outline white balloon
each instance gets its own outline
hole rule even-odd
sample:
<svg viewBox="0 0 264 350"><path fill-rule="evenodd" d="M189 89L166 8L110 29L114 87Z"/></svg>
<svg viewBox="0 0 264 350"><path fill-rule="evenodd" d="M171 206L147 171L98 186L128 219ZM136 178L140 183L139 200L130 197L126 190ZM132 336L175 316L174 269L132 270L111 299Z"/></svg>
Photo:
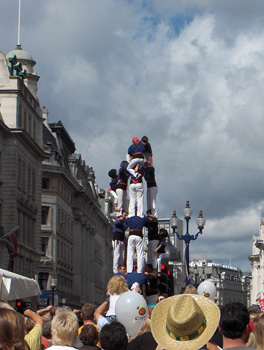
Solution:
<svg viewBox="0 0 264 350"><path fill-rule="evenodd" d="M205 280L199 285L197 290L198 294L206 297L213 301L216 295L216 288L213 282L209 281L210 280Z"/></svg>
<svg viewBox="0 0 264 350"><path fill-rule="evenodd" d="M147 317L147 304L143 296L136 292L132 291L129 291L122 294L118 299L116 303L115 309L117 320L124 325L129 336L136 336L140 330L144 323Z"/></svg>

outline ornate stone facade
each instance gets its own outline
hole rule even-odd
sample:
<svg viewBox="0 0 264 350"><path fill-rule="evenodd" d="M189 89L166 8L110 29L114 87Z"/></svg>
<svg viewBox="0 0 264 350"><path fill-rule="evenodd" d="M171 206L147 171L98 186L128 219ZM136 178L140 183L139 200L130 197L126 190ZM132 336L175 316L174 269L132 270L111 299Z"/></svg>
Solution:
<svg viewBox="0 0 264 350"><path fill-rule="evenodd" d="M258 298L263 299L264 287L264 230L264 219L262 216L261 220L260 225L259 235L253 235L252 242L252 253L249 257L251 264L251 304L259 304Z"/></svg>
<svg viewBox="0 0 264 350"><path fill-rule="evenodd" d="M206 280L210 280L215 284L217 293L216 295L215 302L219 305L223 305L228 302L238 301L243 303L244 305L249 306L250 304L250 280L249 276L244 276L242 272L239 268L229 266L221 264L217 264L205 259L201 260L195 260L193 259L190 264L190 272L192 279L192 284L198 286L202 281Z"/></svg>
<svg viewBox="0 0 264 350"><path fill-rule="evenodd" d="M19 47L6 56L0 51L0 223L0 237L20 225L20 235L18 241L18 255L15 259L14 272L33 278L37 276L41 287L46 290L51 290L51 278L58 280L56 288L60 303L64 302L71 306L81 306L84 302L101 303L105 293L107 283L112 273L112 221L105 216L98 199L105 210L104 199L100 199L93 169L85 164L81 156L75 153L75 144L61 122L48 124L48 113L45 106L41 111L37 94L37 85L39 78L33 70L35 62L27 52ZM0 258L0 266L6 270L9 258L5 246L0 242L1 253ZM107 208L112 205L108 203Z"/></svg>
<svg viewBox="0 0 264 350"><path fill-rule="evenodd" d="M0 153L1 172L0 207L1 235L4 235L19 225L20 229L19 242L17 252L18 254L14 263L14 271L30 277L34 277L37 271L37 264L41 256L40 245L41 195L42 160L47 156L42 148L42 119L41 112L38 101L26 86L23 80L18 76L10 74L9 66L9 62L3 52L0 52L0 79L1 83L0 90ZM0 266L7 269L9 257L5 246L1 244ZM18 61L20 54L23 54L24 50L18 50Z"/></svg>

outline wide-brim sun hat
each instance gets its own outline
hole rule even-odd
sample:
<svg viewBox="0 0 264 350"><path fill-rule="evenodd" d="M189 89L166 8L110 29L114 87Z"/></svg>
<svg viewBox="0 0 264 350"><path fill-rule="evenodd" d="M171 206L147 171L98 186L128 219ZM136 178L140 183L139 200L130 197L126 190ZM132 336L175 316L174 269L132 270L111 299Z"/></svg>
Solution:
<svg viewBox="0 0 264 350"><path fill-rule="evenodd" d="M199 349L210 340L216 329L220 319L220 309L213 301L203 296L192 294L184 294L182 295L176 295L163 300L155 306L151 316L151 331L157 343L167 350L181 349L182 350L195 350Z"/></svg>

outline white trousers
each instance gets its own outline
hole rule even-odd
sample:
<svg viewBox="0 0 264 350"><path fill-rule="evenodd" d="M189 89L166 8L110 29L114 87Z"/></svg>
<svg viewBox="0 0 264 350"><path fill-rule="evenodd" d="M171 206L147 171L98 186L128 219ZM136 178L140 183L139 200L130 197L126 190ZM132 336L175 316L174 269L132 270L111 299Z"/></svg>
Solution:
<svg viewBox="0 0 264 350"><path fill-rule="evenodd" d="M141 237L134 235L130 235L128 239L127 252L127 273L132 273L133 271L133 259L135 251L136 249L137 257L137 272L140 273L144 273L144 257L143 240Z"/></svg>
<svg viewBox="0 0 264 350"><path fill-rule="evenodd" d="M130 184L129 189L130 202L129 203L129 217L135 216L136 214L136 206L137 208L137 216L143 217L144 215L144 207L143 202L144 186L142 181L141 183L133 184L135 183Z"/></svg>
<svg viewBox="0 0 264 350"><path fill-rule="evenodd" d="M165 253L158 253L157 260L157 272L160 273L161 271L161 266L162 258L164 257Z"/></svg>
<svg viewBox="0 0 264 350"><path fill-rule="evenodd" d="M114 200L114 203L117 204L118 202L118 197L115 191L111 190L108 192L113 196Z"/></svg>
<svg viewBox="0 0 264 350"><path fill-rule="evenodd" d="M135 177L137 177L138 173L137 174L133 168L138 164L139 164L141 168L142 167L144 166L144 159L142 158L135 158L131 160L128 165L126 170L132 175Z"/></svg>
<svg viewBox="0 0 264 350"><path fill-rule="evenodd" d="M118 265L124 265L125 261L125 245L123 241L115 240L113 242L112 240L113 254L113 272L114 274L118 272Z"/></svg>
<svg viewBox="0 0 264 350"><path fill-rule="evenodd" d="M123 210L127 212L127 191L122 189L118 189L120 188L116 189L117 199L117 206L118 208Z"/></svg>
<svg viewBox="0 0 264 350"><path fill-rule="evenodd" d="M148 245L148 255L147 264L152 264L153 268L153 269L157 269L157 254L154 254L154 252L158 245L159 241L160 240L149 240Z"/></svg>
<svg viewBox="0 0 264 350"><path fill-rule="evenodd" d="M155 216L156 217L158 217L157 209L156 204L156 200L158 189L156 186L154 187L147 188L147 210L151 210L151 214Z"/></svg>

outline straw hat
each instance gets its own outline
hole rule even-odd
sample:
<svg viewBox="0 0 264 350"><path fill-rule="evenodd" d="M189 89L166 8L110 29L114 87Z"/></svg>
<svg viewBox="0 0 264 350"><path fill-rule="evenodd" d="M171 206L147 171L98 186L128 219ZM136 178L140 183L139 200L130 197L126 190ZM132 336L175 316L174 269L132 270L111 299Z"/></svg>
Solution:
<svg viewBox="0 0 264 350"><path fill-rule="evenodd" d="M220 311L217 305L209 299L199 295L189 294L185 294L181 295L176 295L166 299L157 304L154 309L151 316L151 330L156 342L167 350L173 350L178 349L185 350L197 350L210 340L214 333L219 322L220 316Z"/></svg>

